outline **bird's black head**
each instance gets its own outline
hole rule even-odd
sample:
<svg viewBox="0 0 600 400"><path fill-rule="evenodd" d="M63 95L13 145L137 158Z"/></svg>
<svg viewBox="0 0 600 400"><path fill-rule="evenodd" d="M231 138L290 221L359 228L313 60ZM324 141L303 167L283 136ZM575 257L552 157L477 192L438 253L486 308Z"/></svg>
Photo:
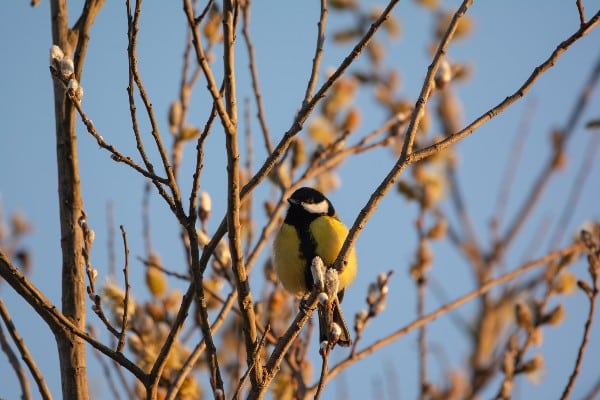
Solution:
<svg viewBox="0 0 600 400"><path fill-rule="evenodd" d="M335 210L331 202L318 190L308 187L304 187L295 191L288 199L289 207L286 217L285 222L295 226L303 224L308 224L317 217L326 215L331 216L335 216Z"/></svg>

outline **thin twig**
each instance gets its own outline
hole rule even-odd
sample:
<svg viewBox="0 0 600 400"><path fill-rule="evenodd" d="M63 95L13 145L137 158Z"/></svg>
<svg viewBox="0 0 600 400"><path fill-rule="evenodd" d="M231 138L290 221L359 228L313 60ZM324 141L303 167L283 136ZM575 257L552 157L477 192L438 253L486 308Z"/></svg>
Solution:
<svg viewBox="0 0 600 400"><path fill-rule="evenodd" d="M222 96L219 91L213 74L202 46L202 42L198 28L195 22L194 13L190 0L184 0L184 11L188 21L188 24L192 32L194 47L197 61L203 72L208 85L209 92L213 98L213 103L216 108L225 130L231 132L235 129L223 102Z"/></svg>
<svg viewBox="0 0 600 400"><path fill-rule="evenodd" d="M242 241L240 217L241 202L240 195L240 181L239 173L240 169L237 127L237 107L234 56L234 28L233 23L235 7L232 1L225 0L223 7L224 55L225 97L226 109L231 126L226 131L227 169L228 175L227 188L227 215L228 239L232 262L232 269L236 282L236 286L238 293L238 302L244 326L244 335L248 368L254 365L250 373L251 386L257 386L262 380L263 365L253 357L262 357L257 351L258 339L256 328L256 319L247 271L244 261L242 250Z"/></svg>
<svg viewBox="0 0 600 400"><path fill-rule="evenodd" d="M598 378L595 383L587 393L586 395L582 397L582 400L593 400L597 399L600 394L600 378Z"/></svg>
<svg viewBox="0 0 600 400"><path fill-rule="evenodd" d="M216 107L213 103L211 112L197 141L196 148L196 162L193 176L192 187L189 198L189 209L188 213L190 217L196 217L197 213L196 208L199 186L200 188L200 178L204 157L204 144L211 130L212 125L217 115ZM224 91L224 85L222 85L220 91Z"/></svg>
<svg viewBox="0 0 600 400"><path fill-rule="evenodd" d="M550 241L550 248L555 248L559 245L562 238L567 231L565 227L569 226L569 223L575 211L586 182L588 176L593 169L596 153L600 145L600 135L594 132L592 137L590 137L590 142L586 147L586 153L581 163L579 170L574 179L566 202L560 217L556 223L554 233Z"/></svg>
<svg viewBox="0 0 600 400"><path fill-rule="evenodd" d="M446 32L440 41L438 48L430 65L412 115L406 132L401 154L396 163L369 198L368 202L361 210L354 222L347 236L343 246L334 264L336 269L343 270L346 263L346 258L364 225L373 213L381 200L391 188L397 178L406 167L413 162L412 151L415 136L420 122L424 114L427 101L435 83L434 81L435 75L453 35L459 19L464 15L471 4L473 0L464 0L460 7L454 15L448 27ZM438 146L454 136L453 134L447 138L437 143Z"/></svg>
<svg viewBox="0 0 600 400"><path fill-rule="evenodd" d="M20 385L21 389L21 396L22 400L31 400L31 392L29 382L25 371L21 365L17 356L10 346L5 335L1 323L0 326L0 347L6 355L11 366L16 375ZM0 309L5 308L3 303L0 298ZM5 316L2 314L3 320Z"/></svg>
<svg viewBox="0 0 600 400"><path fill-rule="evenodd" d="M142 230L144 247L146 255L149 258L152 252L152 248L150 214L150 204L151 186L150 182L145 182L144 189L142 199L141 211L142 225Z"/></svg>
<svg viewBox="0 0 600 400"><path fill-rule="evenodd" d="M204 337L197 345L185 361L171 385L166 395L165 400L173 400L177 395L181 386L184 382L186 378L194 367L206 348L206 343ZM214 333L218 331L225 319L225 317L232 308L236 299L235 292L231 292L211 327L211 331Z"/></svg>
<svg viewBox="0 0 600 400"><path fill-rule="evenodd" d="M257 115L259 123L261 127L266 148L268 153L271 153L273 149L270 132L266 120L266 116L262 99L258 77L254 47L251 40L249 29L249 19L251 0L246 0L242 6L242 12L243 24L242 31L245 43L247 48L249 60L249 66L251 75L253 91L257 107Z"/></svg>
<svg viewBox="0 0 600 400"><path fill-rule="evenodd" d="M419 365L418 369L419 373L419 398L422 400L426 399L428 394L427 371L427 355L428 355L426 335L426 326L422 326L419 330L418 335L419 361ZM425 314L425 298L426 280L424 278L417 281L417 319L422 318Z"/></svg>
<svg viewBox="0 0 600 400"><path fill-rule="evenodd" d="M20 334L18 332L2 299L0 299L0 315L6 327L21 356L28 368L37 386L41 396L44 399L52 399L51 393L45 381L44 377L33 358ZM22 381L21 384L24 396L28 389L24 385ZM21 377L18 379L21 381ZM2 335L4 337L3 332Z"/></svg>
<svg viewBox="0 0 600 400"><path fill-rule="evenodd" d="M286 331L276 344L264 368L263 380L258 387L252 387L248 397L251 400L263 398L265 393L271 382L277 373L282 360L303 327L310 318L317 305L318 301L317 297L318 295L316 289L306 301L304 307L301 307L298 313Z"/></svg>
<svg viewBox="0 0 600 400"><path fill-rule="evenodd" d="M554 163L555 157L565 149L567 142L572 136L595 86L600 78L600 60L599 58L593 70L572 110L564 127L560 133L559 142L555 147L544 168L532 186L531 190L498 243L494 247L494 254L490 257L494 261L500 259L504 251L516 237L525 223L533 208L538 201L551 176L556 170ZM597 12L588 24L584 25L574 34L558 46L547 60L535 69L533 73L520 90L522 93L525 87L530 86L540 73L551 67L556 59L575 41L598 24L600 20L600 11ZM520 93L516 92L512 97Z"/></svg>
<svg viewBox="0 0 600 400"><path fill-rule="evenodd" d="M580 287L585 293L589 301L589 312L586 321L581 343L579 347L576 362L567 384L561 396L561 400L567 399L574 386L576 378L579 374L582 361L589 339L596 308L596 303L599 291L598 282L598 277L600 273L600 250L598 250L599 243L598 242L594 243L594 248L588 248L589 253L588 258L589 270L592 283L592 287L590 288L583 285L584 282L578 282Z"/></svg>
<svg viewBox="0 0 600 400"><path fill-rule="evenodd" d="M99 351L95 350L92 353L101 366L105 379L108 384L108 387L110 391L112 398L116 400L120 400L121 398L117 389L115 381L112 375L112 369L109 365L109 363Z"/></svg>
<svg viewBox="0 0 600 400"><path fill-rule="evenodd" d="M238 399L241 390L247 378L255 367L257 363L262 361L262 359L259 355L260 352L263 351L267 338L270 334L270 325L267 325L264 333L261 339L256 348L256 354L253 355L252 358L254 361L252 365L250 365L240 379L235 391L232 397L234 399Z"/></svg>
<svg viewBox="0 0 600 400"><path fill-rule="evenodd" d="M311 72L306 91L303 103L306 104L312 100L319 74L319 71L322 58L325 39L325 28L328 12L326 0L321 0L321 8L320 17L317 25L318 25L317 39L314 58L313 59Z"/></svg>
<svg viewBox="0 0 600 400"><path fill-rule="evenodd" d="M325 350L321 351L322 360L320 376L317 386L317 389L314 398L316 400L320 399L321 393L324 388L326 383L326 379L328 371L328 364L329 352Z"/></svg>
<svg viewBox="0 0 600 400"><path fill-rule="evenodd" d="M508 108L508 107L521 98L529 91L537 79L554 65L563 53L569 49L572 45L596 27L600 22L600 11L598 11L586 24L558 45L548 58L534 69L525 81L518 89L495 106L491 108L462 130L454 134L449 136L438 142L412 153L409 158L410 163L418 162L444 149L468 136L484 124Z"/></svg>
<svg viewBox="0 0 600 400"><path fill-rule="evenodd" d="M319 102L326 94L331 87L344 73L348 68L358 57L362 51L389 15L399 0L391 0L378 18L373 22L368 30L345 58L340 65L321 87L311 101L302 107L296 116L292 124L279 143L247 184L241 189L240 198L243 201L246 197L260 182L267 177L275 165L278 159L286 152L293 140L295 135L302 129L302 125ZM209 243L204 247L200 263L204 270L217 245L227 230L226 220L224 217ZM184 7L189 20L189 12L186 0Z"/></svg>
<svg viewBox="0 0 600 400"><path fill-rule="evenodd" d="M580 21L580 25L584 25L585 23L585 14L584 7L582 1L583 0L576 0L576 3L578 11Z"/></svg>
<svg viewBox="0 0 600 400"><path fill-rule="evenodd" d="M443 315L488 292L495 287L512 280L524 273L544 265L551 261L559 259L570 254L580 252L586 247L581 243L576 243L560 250L551 252L543 257L525 264L510 272L486 282L481 286L469 293L453 301L448 303L419 319L412 322L389 335L380 339L336 365L329 372L328 379L332 379L340 372L356 362L404 336L410 332L423 326L429 323Z"/></svg>
<svg viewBox="0 0 600 400"><path fill-rule="evenodd" d="M40 291L32 284L28 278L19 271L17 267L12 264L6 254L0 248L0 274L4 279L22 298L26 300L35 311L48 325L55 332L60 332L65 335L64 331L77 336L86 341L101 352L117 362L128 370L142 382L146 382L147 378L145 372L134 363L121 353L117 353L97 340L86 332L80 329L70 320L62 314L54 304Z"/></svg>
<svg viewBox="0 0 600 400"><path fill-rule="evenodd" d="M125 259L124 263L123 272L124 276L125 292L123 304L124 312L123 310L122 324L121 331L118 338L118 343L116 348L116 352L121 352L124 346L126 335L128 319L129 300L130 296L129 294L130 290L130 287L128 275L128 270L129 262L128 264L129 251L127 241L127 235L123 225L120 225L124 249L124 255Z"/></svg>
<svg viewBox="0 0 600 400"><path fill-rule="evenodd" d="M245 105L245 137L246 159L245 166L246 176L250 176L252 173L254 152L253 154L252 132L251 128L250 113L251 106L249 98L246 98ZM244 255L246 259L250 252L255 232L254 224L252 223L253 219L253 197L251 192L245 202L245 215L243 215L246 233L245 237L246 245L244 252Z"/></svg>
<svg viewBox="0 0 600 400"><path fill-rule="evenodd" d="M86 126L86 130L95 138L99 146L111 153L111 159L114 161L123 163L129 166L144 176L154 181L165 184L169 181L165 178L160 177L151 172L146 170L134 162L131 157L125 156L117 150L114 146L107 143L102 136L98 133L92 120L88 118L81 105L74 96L74 94L67 92L80 116L82 123Z"/></svg>
<svg viewBox="0 0 600 400"><path fill-rule="evenodd" d="M500 221L504 221L504 213L507 206L511 188L517 171L517 167L521 158L523 151L525 142L531 131L531 124L537 103L534 101L529 101L524 105L526 107L512 143L510 155L506 165L504 169L504 173L499 185L496 204L494 208L495 212L491 220L491 226L493 235L498 239L498 232Z"/></svg>
<svg viewBox="0 0 600 400"><path fill-rule="evenodd" d="M115 276L115 269L116 261L114 239L115 232L114 225L114 212L112 202L107 202L107 214L106 218L107 224L107 244L108 262L108 266L109 276Z"/></svg>
<svg viewBox="0 0 600 400"><path fill-rule="evenodd" d="M127 0L128 34L128 56L130 76L128 89L130 98L130 103L132 118L136 118L132 83L135 82L139 94L145 107L147 116L151 125L151 133L153 137L167 177L167 184L171 191L176 207L173 211L179 216L183 215L181 208L181 200L179 191L172 168L170 165L166 149L162 142L156 118L153 107L141 78L137 63L137 35L139 31L138 25L141 12L141 0L136 0L134 15L132 18L129 0ZM141 137L138 146L139 150L141 143Z"/></svg>

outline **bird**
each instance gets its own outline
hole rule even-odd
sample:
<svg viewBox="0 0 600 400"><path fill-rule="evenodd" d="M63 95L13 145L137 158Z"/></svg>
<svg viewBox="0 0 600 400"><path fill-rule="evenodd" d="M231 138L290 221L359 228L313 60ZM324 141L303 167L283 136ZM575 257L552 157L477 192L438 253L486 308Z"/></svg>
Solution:
<svg viewBox="0 0 600 400"><path fill-rule="evenodd" d="M273 241L273 263L281 284L291 294L300 298L306 298L312 291L315 284L311 268L312 263L316 256L320 257L326 268L330 268L338 256L348 233L348 228L340 221L330 200L322 192L310 187L303 187L296 190L287 200L289 204L286 215ZM337 300L332 301L332 316L329 320L337 324L340 329L335 336L338 341L333 341L332 346L336 344L346 347L352 344L351 336L339 305L343 297L345 290L354 280L357 274L357 258L354 248L352 248L342 269L338 272L339 290L337 294ZM327 322L328 320L323 309L319 306L320 343L330 343L332 329Z"/></svg>

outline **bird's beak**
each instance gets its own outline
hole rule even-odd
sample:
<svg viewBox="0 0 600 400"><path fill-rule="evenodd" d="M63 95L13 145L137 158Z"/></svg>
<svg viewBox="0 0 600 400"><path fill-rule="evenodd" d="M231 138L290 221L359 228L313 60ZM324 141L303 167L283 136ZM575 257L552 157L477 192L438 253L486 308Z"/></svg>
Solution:
<svg viewBox="0 0 600 400"><path fill-rule="evenodd" d="M293 205L298 204L300 203L296 200L291 198L288 198L287 200L290 205Z"/></svg>

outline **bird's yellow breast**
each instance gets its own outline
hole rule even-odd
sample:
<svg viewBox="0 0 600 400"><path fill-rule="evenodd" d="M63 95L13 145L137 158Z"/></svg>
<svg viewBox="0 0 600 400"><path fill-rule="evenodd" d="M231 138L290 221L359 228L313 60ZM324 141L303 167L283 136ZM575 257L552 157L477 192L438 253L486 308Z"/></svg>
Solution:
<svg viewBox="0 0 600 400"><path fill-rule="evenodd" d="M305 277L305 268L310 268L310 264L304 258L300 251L300 239L296 230L293 226L284 223L277 234L274 243L274 262L277 273L285 289L298 297L302 297L308 293ZM322 216L314 220L310 225L310 230L317 244L315 252L323 261L326 266L331 266L337 257L348 233L346 226L334 217ZM348 257L348 262L343 270L339 275L339 286L340 290L352 283L356 276L357 268L356 252L352 249Z"/></svg>

